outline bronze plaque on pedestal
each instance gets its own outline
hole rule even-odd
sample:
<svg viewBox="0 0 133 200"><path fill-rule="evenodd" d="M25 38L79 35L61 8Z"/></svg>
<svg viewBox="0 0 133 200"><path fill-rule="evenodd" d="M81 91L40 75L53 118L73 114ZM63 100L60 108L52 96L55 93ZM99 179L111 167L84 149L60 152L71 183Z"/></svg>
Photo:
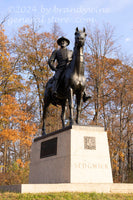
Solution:
<svg viewBox="0 0 133 200"><path fill-rule="evenodd" d="M57 154L57 137L46 141L45 141L41 143L41 147L40 158L43 158L53 156Z"/></svg>

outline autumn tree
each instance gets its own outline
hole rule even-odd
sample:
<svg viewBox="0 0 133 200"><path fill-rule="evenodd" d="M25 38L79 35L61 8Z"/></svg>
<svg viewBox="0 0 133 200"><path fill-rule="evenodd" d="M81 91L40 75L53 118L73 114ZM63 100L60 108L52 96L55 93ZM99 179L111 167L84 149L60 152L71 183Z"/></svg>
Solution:
<svg viewBox="0 0 133 200"><path fill-rule="evenodd" d="M89 87L89 93L92 95L94 104L94 113L93 120L96 124L100 123L100 119L101 115L100 113L101 109L104 109L105 100L111 92L111 88L107 88L106 86L110 84L106 83L110 81L113 76L114 71L115 73L115 66L120 62L116 59L112 58L115 52L116 48L116 44L115 44L113 28L108 24L107 24L103 26L103 30L100 30L97 25L93 30L90 26L87 29L87 38L86 43L87 49L86 58L87 76L87 80Z"/></svg>
<svg viewBox="0 0 133 200"><path fill-rule="evenodd" d="M112 138L113 136L113 141L111 138L111 142L112 156L117 167L117 171L115 168L114 171L116 172L114 172L117 177L118 181L122 182L128 180L129 176L128 172L132 170L132 146L133 134L132 130L133 104L133 88L132 75L133 71L131 66L123 61L122 61L121 65L117 67L117 71L114 75L114 89L110 103L108 107L110 114L110 120L108 120L108 130L110 130L109 140L111 135Z"/></svg>
<svg viewBox="0 0 133 200"><path fill-rule="evenodd" d="M46 32L40 33L38 29L35 25L34 23L31 25L26 25L20 28L18 31L17 35L13 38L12 48L15 54L20 58L19 60L19 64L18 64L21 74L25 74L26 80L25 84L29 91L28 94L27 98L29 98L29 102L32 101L31 107L33 108L36 114L36 121L39 125L40 129L41 129L41 123L43 103L43 98L45 87L47 82L53 74L50 69L48 65L48 60L54 48L57 48L57 44L56 41L60 32L59 28L57 24L54 24L52 29L52 33ZM53 114L57 116L58 111L56 113L55 108L51 107L50 113L55 113ZM49 122L54 124L53 125L53 129L55 125L55 124L51 118L46 126L50 127Z"/></svg>
<svg viewBox="0 0 133 200"><path fill-rule="evenodd" d="M50 54L50 42L51 38L49 33L37 33L37 31L34 26L34 25L30 26L29 25L21 27L18 31L18 35L14 38L13 44L14 52L18 54L21 58L19 60L19 65L21 73L25 73L25 76L27 76L26 86L30 88L32 93L35 97L36 98L38 98L39 116L38 116L40 121L42 114L42 108L43 102L42 98L46 82L47 82L50 75L47 64L47 61Z"/></svg>
<svg viewBox="0 0 133 200"><path fill-rule="evenodd" d="M25 151L27 148L31 146L32 142L33 135L34 135L36 131L36 127L34 123L32 123L32 118L33 116L28 113L26 113L26 106L22 104L18 104L15 98L9 95L3 95L0 102L1 103L0 116L1 126L1 130L0 132L2 141L5 145L4 146L2 145L4 147L4 151L2 150L0 151L2 151L4 155L3 160L4 165L7 166L8 160L9 160L10 163L10 159L8 159L8 148L9 146L11 149L11 142L13 145L14 151L18 152L16 153L18 154L14 154L14 160L16 160L16 158L20 158L26 160L28 160L29 156L28 151L27 153L23 155L23 150ZM15 147L15 142L16 144L17 147ZM25 147L26 145L26 148L23 148ZM17 148L16 150L14 149ZM24 155L24 159L23 157Z"/></svg>
<svg viewBox="0 0 133 200"><path fill-rule="evenodd" d="M17 159L21 159L25 164L29 158L30 152L30 148L32 141L33 136L36 132L36 126L33 120L33 115L27 111L27 105L24 104L17 101L17 95L24 89L24 85L22 83L23 80L21 75L19 74L16 66L18 61L18 57L11 57L10 50L10 46L7 38L4 32L3 26L0 26L0 82L0 163L3 167L5 174L11 166L14 161L15 163Z"/></svg>
<svg viewBox="0 0 133 200"><path fill-rule="evenodd" d="M26 178L27 181L28 174L25 170L25 166L28 170L27 165L29 163L30 155L30 151L33 138L33 137L37 130L36 125L32 119L33 117L30 113L26 111L26 109L27 105L21 104L18 103L15 98L10 95L3 95L1 98L0 105L1 103L0 112L0 137L1 135L0 145L1 163L4 167L4 174L5 174L3 182L0 184L7 184L6 180L10 180L15 183L16 179L17 176L17 180L23 180L24 174L19 173L15 175L15 170L13 175L12 176L12 181L11 178L11 174L12 170L10 170L15 163L18 159L22 161L24 165L22 169L22 171L26 173L27 177ZM19 176L22 175L22 177Z"/></svg>
<svg viewBox="0 0 133 200"><path fill-rule="evenodd" d="M15 59L11 58L9 50L9 42L6 35L5 36L5 31L3 26L1 24L0 29L0 95L5 94L12 94L13 96L13 92L15 95L16 90L18 91L22 89L23 85L22 87L21 80L21 76L17 74L16 66L18 59L18 58Z"/></svg>
<svg viewBox="0 0 133 200"><path fill-rule="evenodd" d="M113 171L114 179L116 182L120 182L127 181L128 174L127 171L129 165L131 170L132 137L132 112L133 114L132 105L132 89L133 91L131 76L132 78L132 68L130 64L125 63L121 57L115 56L118 54L115 42L113 29L107 24L102 30L96 27L91 31L90 26L87 31L87 51L85 56L86 60L87 76L87 83L88 91L92 96L92 100L85 105L86 109L85 113L87 117L86 118L89 122L98 125L103 125L108 133L110 147L111 159Z"/></svg>

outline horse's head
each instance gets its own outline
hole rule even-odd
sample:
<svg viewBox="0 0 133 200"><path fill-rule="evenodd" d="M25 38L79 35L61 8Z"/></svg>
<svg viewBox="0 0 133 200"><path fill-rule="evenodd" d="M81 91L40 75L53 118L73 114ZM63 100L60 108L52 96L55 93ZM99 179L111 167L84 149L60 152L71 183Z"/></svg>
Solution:
<svg viewBox="0 0 133 200"><path fill-rule="evenodd" d="M79 47L83 47L85 42L86 35L87 35L85 31L85 28L83 28L83 31L79 30L77 29L79 28L76 28L75 35L75 46Z"/></svg>

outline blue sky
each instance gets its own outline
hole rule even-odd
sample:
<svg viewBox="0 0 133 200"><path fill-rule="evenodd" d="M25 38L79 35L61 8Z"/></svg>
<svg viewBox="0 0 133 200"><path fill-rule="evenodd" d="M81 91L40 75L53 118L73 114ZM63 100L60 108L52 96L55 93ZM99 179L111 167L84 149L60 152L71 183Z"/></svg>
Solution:
<svg viewBox="0 0 133 200"><path fill-rule="evenodd" d="M122 51L128 55L133 56L133 0L72 0L66 0L68 1L59 0L53 1L55 0L0 0L0 19L1 19L9 14L9 18L6 22L5 27L7 35L11 36L14 35L18 28L25 24L31 24L32 19L41 26L42 31L50 31L53 23L57 22L65 34L70 40L73 45L75 27L81 28L85 26L89 23L93 25L95 23L101 26L104 23L109 23L115 28L115 32L116 36L119 40L119 42L122 46Z"/></svg>

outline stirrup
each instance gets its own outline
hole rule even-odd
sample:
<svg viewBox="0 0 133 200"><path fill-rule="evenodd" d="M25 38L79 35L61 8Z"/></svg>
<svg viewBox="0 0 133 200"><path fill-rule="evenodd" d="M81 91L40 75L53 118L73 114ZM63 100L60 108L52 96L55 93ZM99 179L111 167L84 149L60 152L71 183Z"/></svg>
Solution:
<svg viewBox="0 0 133 200"><path fill-rule="evenodd" d="M85 102L92 97L90 96L83 95L83 102Z"/></svg>

